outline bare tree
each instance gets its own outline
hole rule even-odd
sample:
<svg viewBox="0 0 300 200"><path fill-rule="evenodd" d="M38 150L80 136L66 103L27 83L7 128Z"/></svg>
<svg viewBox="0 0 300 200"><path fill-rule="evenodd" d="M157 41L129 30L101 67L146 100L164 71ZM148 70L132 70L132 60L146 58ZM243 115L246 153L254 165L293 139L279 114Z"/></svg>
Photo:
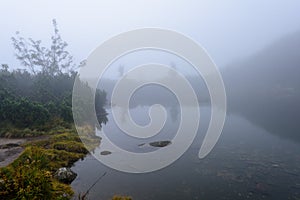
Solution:
<svg viewBox="0 0 300 200"><path fill-rule="evenodd" d="M63 41L58 30L56 21L57 20L53 19L53 23L54 33L51 38L51 44L50 48L42 46L41 40L34 40L31 38L26 39L21 36L19 32L16 32L16 37L12 37L12 41L16 52L16 56L23 66L29 68L30 72L35 74L39 72L45 73L49 75L55 75L61 73L69 73L74 70L75 65L73 61L73 57L70 54L66 49L68 45L65 41Z"/></svg>

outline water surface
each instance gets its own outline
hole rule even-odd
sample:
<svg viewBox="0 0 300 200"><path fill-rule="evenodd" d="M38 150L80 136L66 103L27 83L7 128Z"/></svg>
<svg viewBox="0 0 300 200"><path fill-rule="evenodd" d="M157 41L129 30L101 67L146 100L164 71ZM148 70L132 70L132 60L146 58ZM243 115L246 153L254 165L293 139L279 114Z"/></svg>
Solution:
<svg viewBox="0 0 300 200"><path fill-rule="evenodd" d="M216 146L208 156L201 160L197 157L210 117L210 109L202 106L200 126L197 137L192 145L184 155L171 165L159 171L143 174L128 174L111 169L102 164L90 154L83 160L76 162L72 169L79 174L72 185L76 192L85 192L93 182L105 172L108 173L95 186L89 193L89 198L105 200L116 194L132 196L135 200L198 199L268 199L272 200L295 199L300 199L300 144L296 142L268 132L238 115L228 115L223 132ZM164 128L160 134L147 140L134 139L124 135L115 125L109 113L109 123L103 127L111 140L121 147L130 151L141 152L152 151L156 148L146 144L152 141L172 139L178 127L180 118L180 110L175 107L166 108L169 116ZM141 125L146 125L149 121L147 114L148 106L137 106L130 111L135 121ZM138 145L143 143L147 145Z"/></svg>

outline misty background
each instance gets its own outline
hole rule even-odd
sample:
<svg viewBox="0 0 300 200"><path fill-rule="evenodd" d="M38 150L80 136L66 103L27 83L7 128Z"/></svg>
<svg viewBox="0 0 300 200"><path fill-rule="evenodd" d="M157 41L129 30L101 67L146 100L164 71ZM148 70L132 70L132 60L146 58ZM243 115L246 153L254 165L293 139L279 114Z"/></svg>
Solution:
<svg viewBox="0 0 300 200"><path fill-rule="evenodd" d="M294 132L299 129L298 123L300 107L298 103L300 99L299 86L300 64L300 1L295 1L233 1L220 2L210 1L115 1L57 1L41 2L33 0L22 2L13 0L1 2L1 16L0 21L2 29L0 33L1 41L0 58L1 64L8 64L11 69L22 68L15 57L11 38L17 30L26 37L41 39L46 46L49 41L49 36L52 31L51 22L53 18L57 20L62 36L69 44L68 49L73 55L77 63L87 58L89 54L100 44L111 37L121 32L144 27L158 27L175 30L190 37L204 47L221 71L225 84L228 100L229 113L234 112L239 113L254 123L257 123L272 132L299 140L299 135ZM188 70L187 64L173 55L164 53L142 52L120 59L107 72L104 80L99 85L109 93L118 77L131 67L151 61L166 64L178 69L185 74L196 89L200 101L209 102L208 94L205 85L202 80L196 77L192 70ZM137 102L141 102L144 98L151 102L151 97L149 91L145 90L140 95L136 95ZM158 92L155 99L161 99L160 102L169 102L166 97Z"/></svg>
<svg viewBox="0 0 300 200"><path fill-rule="evenodd" d="M239 59L245 58L286 35L300 30L299 15L300 2L296 0L278 1L267 0L263 1L256 0L246 1L230 0L222 2L216 1L193 0L189 1L172 0L158 1L160 0L142 1L135 0L129 1L82 1L72 0L60 1L56 0L44 2L36 0L21 1L13 0L11 1L2 1L0 18L1 30L0 35L1 39L0 62L8 65L12 68L20 68L19 64L14 57L14 52L10 38L19 30L23 36L40 39L46 44L50 42L49 37L52 32L51 19L56 18L63 37L69 44L69 49L78 63L86 58L96 47L109 38L121 32L144 27L158 27L175 30L188 36L202 45L208 52L217 65L221 68Z"/></svg>
<svg viewBox="0 0 300 200"><path fill-rule="evenodd" d="M78 175L71 186L77 193L86 190L93 183L97 173L107 171L108 174L90 194L91 199L96 198L108 199L116 193L132 195L136 199L220 199L293 199L299 199L300 171L299 163L300 121L300 1L296 0L276 1L272 0L250 0L246 1L234 0L222 1L184 0L106 1L53 0L49 1L28 0L24 1L1 1L0 26L0 63L4 77L17 77L18 82L11 79L7 82L2 81L0 87L12 91L22 87L18 93L30 97L32 102L38 100L47 106L34 112L29 109L25 110L28 114L36 113L37 119L49 110L50 115L43 118L43 124L49 124L55 128L62 126L64 121L59 124L54 120L58 115L67 122L73 123L71 93L76 73L54 75L49 79L41 73L36 76L17 68L23 68L14 55L16 50L11 39L17 31L24 37L42 41L42 46L51 46L53 31L52 20L56 19L59 32L63 40L68 42L66 52L73 56L76 64L86 59L93 50L111 37L126 31L147 27L153 27L173 30L183 34L197 42L206 50L220 71L224 81L227 97L227 117L221 137L214 149L205 159L198 160L197 155L211 116L209 95L205 83L189 63L171 53L152 50L144 50L130 53L115 60L107 70L99 83L98 88L102 89L95 98L98 118L103 120L103 130L107 130L108 136L113 142L130 151L149 152L156 149L146 144L155 140L171 140L179 125L181 112L176 96L165 88L155 85L146 85L133 94L130 103L130 112L137 124L144 125L149 124L149 118L146 113L152 104L161 104L166 107L168 118L161 134L143 141L135 140L122 133L112 118L110 106L115 106L110 101L112 90L119 78L133 67L150 62L167 65L177 70L185 76L193 87L200 103L201 120L197 136L193 144L183 156L167 168L153 173L137 176L118 172L108 168L100 163L90 154L83 159L72 164L72 168ZM165 74L142 75L135 80L128 80L128 86L133 85L141 79L154 78L161 79L172 78L172 71ZM13 120L17 117L23 122L25 118L19 112L19 107L2 103ZM27 123L21 123L23 129L16 133L27 135L41 133L34 130L31 134ZM22 108L36 108L38 104L27 101L20 100ZM89 112L80 104L78 112L89 119ZM91 93L86 93L87 101L83 97L82 103L90 102ZM109 151L97 143L99 151ZM2 102L8 97L7 93L2 93ZM50 102L53 97L59 97L54 104ZM52 91L52 96L42 91ZM11 72L14 76L5 76ZM81 89L87 89L83 83ZM11 102L20 102L18 98ZM108 105L104 104L107 97Z"/></svg>

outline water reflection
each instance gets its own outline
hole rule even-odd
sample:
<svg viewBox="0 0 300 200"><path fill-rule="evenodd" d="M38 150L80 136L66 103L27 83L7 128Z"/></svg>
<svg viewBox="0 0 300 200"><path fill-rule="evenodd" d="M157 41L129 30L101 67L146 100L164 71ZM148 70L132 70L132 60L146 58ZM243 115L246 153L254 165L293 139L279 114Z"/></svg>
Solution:
<svg viewBox="0 0 300 200"><path fill-rule="evenodd" d="M280 137L300 142L300 135L299 133L300 125L299 121L300 117L300 78L299 80L300 69L299 65L300 61L300 32L298 31L276 41L247 59L237 62L228 66L222 70L222 75L227 89L227 93L229 110L246 118L256 125L262 127L269 132Z"/></svg>
<svg viewBox="0 0 300 200"><path fill-rule="evenodd" d="M267 199L271 200L300 199L300 136L299 132L300 126L300 97L299 60L300 34L296 33L273 44L245 61L239 62L221 71L227 90L229 112L221 138L213 150L205 159L199 160L197 154L209 121L210 115L209 107L200 108L201 117L200 126L197 137L189 150L178 160L169 167L152 173L135 175L118 172L103 165L91 156L87 156L83 161L78 161L72 169L78 173L78 177L72 184L73 188L79 192L85 191L97 177L108 171L107 176L101 180L90 193L90 199L109 199L115 194L131 195L135 199L141 200L190 199ZM171 140L177 129L180 118L180 109L175 97L167 89L150 87L144 87L134 94L130 102L130 112L135 122L143 126L150 122L147 113L149 106L158 103L167 108L168 118L166 125L159 136L145 140L138 140L127 136L119 130L112 120L108 109L108 123L103 127L112 141L122 148L139 153L156 150L148 143L160 140ZM204 83L195 76L186 77L195 89L200 102L209 105L209 97ZM107 92L109 100L116 80L105 79L100 83ZM121 69L119 74L123 74L125 69Z"/></svg>
<svg viewBox="0 0 300 200"><path fill-rule="evenodd" d="M287 140L283 140L267 132L259 127L236 115L229 115L220 139L213 151L204 159L200 160L197 155L202 139L207 128L210 116L210 107L205 107L200 110L202 116L201 121L201 125L196 139L189 150L178 160L170 166L166 168L152 173L136 175L119 172L108 168L100 163L91 156L87 156L84 160L76 163L72 170L78 173L78 177L71 185L77 192L84 191L94 182L97 177L107 171L107 174L95 187L90 193L90 199L109 199L115 194L120 194L129 195L138 200L193 199L270 199L275 200L299 198L300 168L299 144ZM146 147L139 147L140 141L133 142L129 139L125 140L115 128L109 119L107 126L105 125L115 142L135 151ZM142 106L134 108L130 111L134 118L143 118L143 114L147 107ZM167 123L168 128L172 127L174 120L170 120L171 123ZM170 117L172 112L170 107L168 114ZM112 117L109 113L108 118Z"/></svg>

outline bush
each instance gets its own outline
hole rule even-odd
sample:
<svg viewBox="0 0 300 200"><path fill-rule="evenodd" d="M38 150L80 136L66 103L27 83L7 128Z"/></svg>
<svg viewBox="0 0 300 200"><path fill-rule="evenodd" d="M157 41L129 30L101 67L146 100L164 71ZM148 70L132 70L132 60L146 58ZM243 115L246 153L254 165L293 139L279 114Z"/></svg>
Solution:
<svg viewBox="0 0 300 200"><path fill-rule="evenodd" d="M82 153L86 154L87 153L89 152L87 150L81 142L69 141L63 141L61 142L57 142L52 145L54 149L61 150L65 150L69 152Z"/></svg>
<svg viewBox="0 0 300 200"><path fill-rule="evenodd" d="M17 163L14 167L4 168L0 173L3 180L3 184L0 192L0 196L6 199L51 199L53 191L52 181L52 177L51 172L41 167L47 162L45 157L40 154L38 154L33 157L29 156L28 157L25 162L21 162Z"/></svg>

